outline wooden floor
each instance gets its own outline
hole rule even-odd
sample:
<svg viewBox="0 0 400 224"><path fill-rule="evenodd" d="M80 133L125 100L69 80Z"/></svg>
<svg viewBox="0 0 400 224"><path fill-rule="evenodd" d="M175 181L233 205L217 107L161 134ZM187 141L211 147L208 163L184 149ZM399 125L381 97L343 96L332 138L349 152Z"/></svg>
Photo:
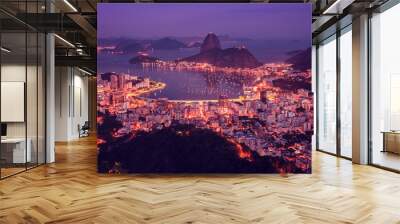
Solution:
<svg viewBox="0 0 400 224"><path fill-rule="evenodd" d="M374 164L380 165L386 167L397 170L400 170L400 155L398 154L393 153L389 152L382 152L378 150L374 150L373 155L373 160Z"/></svg>
<svg viewBox="0 0 400 224"><path fill-rule="evenodd" d="M17 167L19 168L15 168L11 167L12 168L1 168L1 173L2 177L5 177L10 176L17 173L22 172L26 170L25 167L21 168Z"/></svg>
<svg viewBox="0 0 400 224"><path fill-rule="evenodd" d="M43 166L4 180L0 181L0 223L127 223L301 223L370 223L377 224L400 223L400 175L372 167L353 165L348 161L321 153L314 153L313 175L291 175L284 177L277 175L218 175L118 176L100 175L96 173L96 147L94 138L86 138L85 140L57 145L57 163Z"/></svg>

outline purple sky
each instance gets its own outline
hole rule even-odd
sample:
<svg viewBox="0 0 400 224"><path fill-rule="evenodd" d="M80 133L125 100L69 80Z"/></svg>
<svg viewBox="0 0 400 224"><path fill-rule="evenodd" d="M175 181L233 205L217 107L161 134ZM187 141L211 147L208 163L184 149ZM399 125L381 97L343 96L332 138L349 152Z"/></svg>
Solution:
<svg viewBox="0 0 400 224"><path fill-rule="evenodd" d="M284 4L228 3L217 4L213 3L160 4L148 3L140 4L104 3L98 5L98 38L121 37L146 38L158 38L168 36L184 37L191 36L203 36L209 32L213 32L219 35L228 35L232 37L241 37L257 39L267 39L271 40L275 39L296 40L311 40L311 4Z"/></svg>

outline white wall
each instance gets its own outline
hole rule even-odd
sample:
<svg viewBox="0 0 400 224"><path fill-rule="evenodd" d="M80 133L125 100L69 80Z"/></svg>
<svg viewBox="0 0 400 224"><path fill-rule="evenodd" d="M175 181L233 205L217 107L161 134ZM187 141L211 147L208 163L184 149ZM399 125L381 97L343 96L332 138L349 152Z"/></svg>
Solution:
<svg viewBox="0 0 400 224"><path fill-rule="evenodd" d="M55 96L55 141L68 141L79 138L78 125L83 125L85 121L88 121L88 78L81 72L78 69L70 67L56 67Z"/></svg>
<svg viewBox="0 0 400 224"><path fill-rule="evenodd" d="M13 64L10 64L6 65L2 65L1 68L1 81L12 81L25 82L26 69L25 64L23 65ZM7 123L7 137L25 137L25 122L13 122L11 123ZM1 110L7 110L7 108L1 108Z"/></svg>
<svg viewBox="0 0 400 224"><path fill-rule="evenodd" d="M68 138L69 128L68 120L69 114L69 103L68 105L69 97L69 83L70 85L69 69L66 67L56 67L55 70L55 114L54 112L55 118L55 141L67 141L69 137Z"/></svg>
<svg viewBox="0 0 400 224"><path fill-rule="evenodd" d="M25 65L13 64L4 64L1 68L1 81L7 82L8 81L12 81L23 82L27 83L27 104L28 138L30 133L30 129L32 126L32 130L35 130L35 136L36 134L36 122L37 118L36 109L37 105L36 84L37 80L32 76L36 77L36 66L31 66L25 67ZM8 137L25 137L25 122L8 122ZM28 72L28 82L25 81L26 72ZM9 108L1 108L1 110L6 110Z"/></svg>
<svg viewBox="0 0 400 224"><path fill-rule="evenodd" d="M12 63L14 64L2 64L1 69L1 82L24 82L26 85L26 109L23 105L22 113L26 113L26 121L20 122L7 122L7 138L25 138L25 134L29 140L31 150L32 162L36 162L37 157L39 159L38 163L44 163L44 154L45 146L44 137L45 133L44 128L45 123L44 118L44 88L43 90L44 83L42 69L41 67L33 66L22 64ZM2 112L11 113L11 108L1 108ZM24 95L24 92L20 93ZM3 98L8 96L2 96Z"/></svg>

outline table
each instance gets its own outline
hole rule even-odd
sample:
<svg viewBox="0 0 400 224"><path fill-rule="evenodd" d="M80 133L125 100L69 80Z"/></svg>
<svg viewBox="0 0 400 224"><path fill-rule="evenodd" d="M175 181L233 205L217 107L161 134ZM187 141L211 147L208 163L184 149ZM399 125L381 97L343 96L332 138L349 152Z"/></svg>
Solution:
<svg viewBox="0 0 400 224"><path fill-rule="evenodd" d="M22 163L31 162L31 145L32 143L30 138L24 139L26 138L4 138L6 139L1 139L1 155L2 159L5 159L6 163L11 163L18 164ZM25 148L26 142L28 143L25 152Z"/></svg>
<svg viewBox="0 0 400 224"><path fill-rule="evenodd" d="M384 131L380 133L383 133L383 151L381 152L390 152L398 154L400 154L400 131Z"/></svg>

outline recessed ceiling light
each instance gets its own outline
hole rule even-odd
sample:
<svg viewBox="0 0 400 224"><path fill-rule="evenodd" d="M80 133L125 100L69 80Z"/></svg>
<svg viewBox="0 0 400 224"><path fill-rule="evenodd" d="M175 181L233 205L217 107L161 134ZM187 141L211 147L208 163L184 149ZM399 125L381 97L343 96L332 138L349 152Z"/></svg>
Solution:
<svg viewBox="0 0 400 224"><path fill-rule="evenodd" d="M4 47L1 47L1 49L0 47L1 51L8 53L9 53L12 51Z"/></svg>
<svg viewBox="0 0 400 224"><path fill-rule="evenodd" d="M78 10L67 0L63 0L65 4L67 4L74 12L78 12Z"/></svg>
<svg viewBox="0 0 400 224"><path fill-rule="evenodd" d="M354 2L356 0L337 0L333 2L322 14L326 15L329 14L342 14L344 9L346 8Z"/></svg>
<svg viewBox="0 0 400 224"><path fill-rule="evenodd" d="M84 74L91 75L93 74L85 70L78 67L78 70L84 73Z"/></svg>
<svg viewBox="0 0 400 224"><path fill-rule="evenodd" d="M74 45L70 42L65 39L57 34L54 34L55 38L56 37L63 42L73 48L75 48L75 45Z"/></svg>

